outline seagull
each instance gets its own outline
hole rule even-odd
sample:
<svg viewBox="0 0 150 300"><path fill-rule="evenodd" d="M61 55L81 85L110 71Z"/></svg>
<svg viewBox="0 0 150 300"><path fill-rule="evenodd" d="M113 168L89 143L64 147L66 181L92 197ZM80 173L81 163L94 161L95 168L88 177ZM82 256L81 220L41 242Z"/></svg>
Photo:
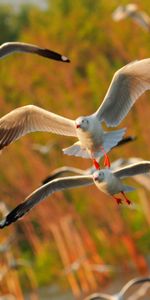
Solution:
<svg viewBox="0 0 150 300"><path fill-rule="evenodd" d="M123 5L125 6L120 6L113 12L112 17L114 21L119 21L124 19L128 17L130 18L136 23L145 29L145 30L150 31L150 17L144 12L139 10L137 5L135 4L129 3L131 4Z"/></svg>
<svg viewBox="0 0 150 300"><path fill-rule="evenodd" d="M83 265L84 264L84 260L86 259L85 255L84 257L82 257L78 259L73 262L63 270L63 274L67 275L69 273L74 273L78 271ZM89 262L88 267L91 271L94 271L100 273L110 272L114 270L114 269L111 265L101 264L94 264L90 263Z"/></svg>
<svg viewBox="0 0 150 300"><path fill-rule="evenodd" d="M89 168L85 170L84 170L77 168L66 166L58 168L51 172L51 174L42 181L42 184L44 184L54 179L62 176L63 175L67 175L65 174L71 173L81 175L89 175L94 173L95 169L94 167ZM125 144L135 140L137 138L134 136L128 136L124 138L113 148L119 147ZM115 170L118 167L122 166L124 159L121 159L117 160L111 164L111 169ZM134 161L137 162L139 161ZM126 164L127 166L127 163Z"/></svg>
<svg viewBox="0 0 150 300"><path fill-rule="evenodd" d="M51 50L44 48L39 47L39 46L27 43L17 42L9 42L5 43L4 42L1 46L0 44L0 58L2 58L14 52L21 52L37 54L38 55L51 59L64 62L70 62L70 61L67 57L60 54Z"/></svg>
<svg viewBox="0 0 150 300"><path fill-rule="evenodd" d="M110 265L106 264L100 264L102 265L98 264L90 264L90 270L94 271L99 273L112 272L114 271L114 267Z"/></svg>
<svg viewBox="0 0 150 300"><path fill-rule="evenodd" d="M96 159L105 156L104 165L110 167L109 159L106 153L120 141L125 133L125 129L121 129L107 132L103 130L101 123L104 121L108 127L115 127L120 124L120 123L127 114L135 102L146 90L150 89L150 58L130 63L120 69L115 73L109 88L102 103L96 112L91 115L84 117L80 117L75 120L72 120L58 115L43 109L34 105L29 105L17 108L1 118L0 119L0 149L1 149L28 133L40 131L51 132L62 135L71 136L78 138L78 141L70 147L63 150L65 154L84 157L85 158L92 158L96 168L99 169L99 165Z"/></svg>
<svg viewBox="0 0 150 300"><path fill-rule="evenodd" d="M140 277L142 278L135 278L126 283L119 292L113 295L111 295L103 293L95 293L91 295L90 295L83 300L106 300L104 299L109 300L124 300L124 295L128 290L131 287L135 285L141 284L146 282L150 282L150 277L142 277L144 278Z"/></svg>
<svg viewBox="0 0 150 300"><path fill-rule="evenodd" d="M50 152L54 147L55 146L57 145L53 143L48 143L45 145L38 143L34 143L32 147L33 150L38 152L43 155L46 155L50 153Z"/></svg>
<svg viewBox="0 0 150 300"><path fill-rule="evenodd" d="M107 168L100 170L96 170L93 175L82 176L84 175L66 177L55 179L40 187L34 191L20 204L15 208L5 217L0 222L0 228L4 228L4 227L9 225L26 214L30 210L45 198L51 195L55 192L60 191L66 189L84 186L87 186L95 184L97 188L106 194L110 195L116 200L118 204L122 203L121 199L116 197L115 194L121 193L128 204L130 204L130 200L126 197L125 192L129 192L134 190L134 188L126 185L122 183L121 179L123 178L132 176L143 173L150 172L150 161L142 161L142 162L125 167L119 169L115 171L110 171L112 170Z"/></svg>
<svg viewBox="0 0 150 300"><path fill-rule="evenodd" d="M77 259L69 265L63 270L63 274L66 275L70 273L73 273L78 271L81 267L83 262L86 258L87 257L83 256L81 257L78 259Z"/></svg>

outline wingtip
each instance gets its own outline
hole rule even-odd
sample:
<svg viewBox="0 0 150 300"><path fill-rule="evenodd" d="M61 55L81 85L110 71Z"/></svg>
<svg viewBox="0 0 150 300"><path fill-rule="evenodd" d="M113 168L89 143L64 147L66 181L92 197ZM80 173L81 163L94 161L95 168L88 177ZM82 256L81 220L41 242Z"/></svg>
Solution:
<svg viewBox="0 0 150 300"><path fill-rule="evenodd" d="M0 222L0 229L2 229L6 226L7 226L6 218L1 221Z"/></svg>
<svg viewBox="0 0 150 300"><path fill-rule="evenodd" d="M70 63L71 62L69 58L63 55L62 54L61 59L64 63L65 62Z"/></svg>

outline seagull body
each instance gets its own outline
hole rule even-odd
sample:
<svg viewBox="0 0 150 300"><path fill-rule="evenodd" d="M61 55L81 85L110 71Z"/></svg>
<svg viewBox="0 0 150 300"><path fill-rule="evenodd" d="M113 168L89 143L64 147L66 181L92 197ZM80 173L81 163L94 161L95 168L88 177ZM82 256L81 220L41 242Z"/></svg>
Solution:
<svg viewBox="0 0 150 300"><path fill-rule="evenodd" d="M133 62L120 69L115 73L109 88L101 105L95 113L87 117L80 117L75 120L72 120L58 115L33 105L29 105L15 109L0 119L0 149L30 132L42 131L51 132L62 135L71 136L78 138L78 142L74 144L70 147L64 150L65 154L78 156L87 158L91 157L94 161L97 157L100 158L105 155L105 165L110 166L106 154L113 147L121 140L123 135L124 135L125 129L120 129L115 131L105 132L102 127L102 122L105 122L108 127L116 127L125 117L135 102L146 90L150 89L150 58Z"/></svg>
<svg viewBox="0 0 150 300"><path fill-rule="evenodd" d="M84 117L80 117L76 120L77 136L80 142L80 146L83 145L84 145L85 149L87 149L87 152L91 152L93 153L99 151L101 145L103 144L104 140L104 133L101 125L98 119L96 118L92 115L93 116ZM87 129L88 126L88 131Z"/></svg>
<svg viewBox="0 0 150 300"><path fill-rule="evenodd" d="M138 6L135 4L128 4L124 6L120 6L113 12L112 17L114 21L119 21L124 19L128 17L132 19L136 23L145 29L145 30L150 31L150 17L144 12L143 11L139 11Z"/></svg>
<svg viewBox="0 0 150 300"><path fill-rule="evenodd" d="M98 170L92 175L83 176L83 175L76 176L66 177L55 179L43 185L37 189L26 198L25 201L20 204L9 213L0 223L0 228L7 226L23 216L36 205L40 202L47 197L51 195L55 192L67 189L78 187L91 185L95 184L99 190L101 190L105 193L113 196L118 203L120 203L118 198L115 197L114 194L121 192L121 193L128 192L133 190L133 188L122 183L121 180L123 178L133 176L136 174L140 174L150 172L150 161L142 161L142 162L125 167L119 169L115 171L111 171L110 169L106 169ZM128 200L125 196L125 199L128 203Z"/></svg>
<svg viewBox="0 0 150 300"><path fill-rule="evenodd" d="M9 42L2 44L0 47L0 58L2 58L11 54L11 53L18 52L22 52L36 54L47 58L64 62L70 62L70 61L67 57L60 54L51 50L45 48L45 49L33 44L18 42Z"/></svg>
<svg viewBox="0 0 150 300"><path fill-rule="evenodd" d="M130 189L128 190L127 186L126 186L121 182L120 178L115 175L115 173L114 173L108 169L103 169L103 170L95 172L94 171L93 177L96 185L98 189L105 193L105 194L112 195L120 193L122 191L130 191Z"/></svg>
<svg viewBox="0 0 150 300"><path fill-rule="evenodd" d="M119 292L113 295L111 295L103 293L95 293L91 295L90 295L83 300L123 300L125 299L124 296L126 292L127 292L129 288L135 285L141 284L146 282L150 282L150 277L144 277L146 278L142 277L144 278L140 277L142 278L135 278L126 283Z"/></svg>

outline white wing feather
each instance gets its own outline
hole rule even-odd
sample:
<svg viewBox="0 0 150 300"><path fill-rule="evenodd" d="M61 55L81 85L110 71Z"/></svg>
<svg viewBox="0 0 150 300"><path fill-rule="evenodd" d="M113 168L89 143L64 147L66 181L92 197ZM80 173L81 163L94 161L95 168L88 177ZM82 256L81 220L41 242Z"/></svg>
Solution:
<svg viewBox="0 0 150 300"><path fill-rule="evenodd" d="M120 177L118 178L123 178L133 176L140 174L142 174L150 172L150 161L144 161L137 163L121 168L120 169L113 172L115 176Z"/></svg>
<svg viewBox="0 0 150 300"><path fill-rule="evenodd" d="M112 81L105 97L102 103L98 109L95 114L100 121L106 121L107 126L114 127L118 125L127 114L135 102L145 91L150 89L150 58L137 61L133 62L125 66L116 72L113 77Z"/></svg>
<svg viewBox="0 0 150 300"><path fill-rule="evenodd" d="M55 114L36 106L32 105L28 105L16 109L12 111L0 119L0 149L4 148L7 145L25 135L28 133L37 131L50 132L62 135L72 136L76 136L76 130L74 121L60 116Z"/></svg>
<svg viewBox="0 0 150 300"><path fill-rule="evenodd" d="M37 189L26 198L25 201L20 204L9 213L0 223L0 228L7 226L18 219L24 215L31 209L44 199L49 196L53 194L54 192L76 187L85 186L94 184L92 175L87 176L83 176L79 175L81 176L75 176L67 177L56 179L44 185L43 185Z"/></svg>

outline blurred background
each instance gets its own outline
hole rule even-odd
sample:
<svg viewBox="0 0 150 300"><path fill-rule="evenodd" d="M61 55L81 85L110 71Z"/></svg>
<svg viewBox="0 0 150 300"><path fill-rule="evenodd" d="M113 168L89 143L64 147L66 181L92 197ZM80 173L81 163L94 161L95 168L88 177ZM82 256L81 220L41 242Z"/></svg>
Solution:
<svg viewBox="0 0 150 300"><path fill-rule="evenodd" d="M128 182L137 188L135 192L128 195L134 204L130 207L125 205L119 206L109 197L104 195L94 187L90 187L57 193L44 201L21 220L0 232L0 300L5 295L13 295L11 299L63 299L67 300L82 299L87 295L96 291L107 291L114 292L130 279L135 276L149 275L150 249L150 179L147 184L147 189L133 179ZM129 19L116 22L112 21L112 13L119 5L129 3L128 1L106 0L60 0L30 1L0 0L0 44L9 41L20 41L34 44L54 50L67 56L72 60L69 64L48 60L37 56L25 54L14 54L5 58L0 61L0 115L2 116L17 107L29 104L34 104L58 114L74 119L80 115L88 115L95 111L103 99L108 88L114 72L124 65L131 61L150 57L150 33ZM18 204L29 194L40 185L42 181L53 169L66 165L85 169L91 166L91 160L65 156L61 149L70 146L75 139L46 133L34 133L24 137L7 148L0 155L1 170L0 175L1 188L0 205L1 219L8 210L13 208ZM110 154L111 161L121 158L140 157L146 160L150 160L150 113L150 93L146 92L137 102L122 123L120 127L127 127L127 135L138 136L134 142L112 150ZM134 2L150 16L150 9L149 0ZM38 149L37 145L49 145L49 152L41 153Z"/></svg>

